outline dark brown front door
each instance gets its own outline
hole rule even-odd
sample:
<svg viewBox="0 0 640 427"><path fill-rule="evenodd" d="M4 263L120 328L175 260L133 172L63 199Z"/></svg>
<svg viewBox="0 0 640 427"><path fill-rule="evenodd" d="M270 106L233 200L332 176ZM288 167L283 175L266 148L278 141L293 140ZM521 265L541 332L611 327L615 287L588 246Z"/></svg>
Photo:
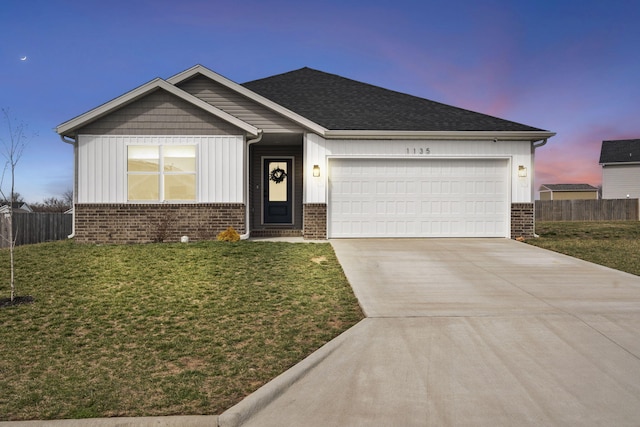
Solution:
<svg viewBox="0 0 640 427"><path fill-rule="evenodd" d="M265 224L292 224L293 196L293 187L294 175L293 177L292 159L278 159L268 158L263 160L263 220Z"/></svg>

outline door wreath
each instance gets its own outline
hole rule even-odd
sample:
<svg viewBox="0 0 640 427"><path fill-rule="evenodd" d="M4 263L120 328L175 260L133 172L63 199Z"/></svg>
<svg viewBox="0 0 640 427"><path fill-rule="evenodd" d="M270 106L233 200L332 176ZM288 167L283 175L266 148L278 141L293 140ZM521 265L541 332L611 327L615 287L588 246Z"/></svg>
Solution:
<svg viewBox="0 0 640 427"><path fill-rule="evenodd" d="M287 173L282 169L279 167L275 167L270 173L270 180L275 182L277 184L282 183L287 176Z"/></svg>

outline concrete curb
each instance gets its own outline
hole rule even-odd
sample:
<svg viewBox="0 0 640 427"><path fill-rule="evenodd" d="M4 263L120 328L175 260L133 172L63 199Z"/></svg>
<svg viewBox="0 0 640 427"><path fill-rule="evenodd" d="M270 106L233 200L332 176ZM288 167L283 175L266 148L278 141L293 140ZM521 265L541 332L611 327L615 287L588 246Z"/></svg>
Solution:
<svg viewBox="0 0 640 427"><path fill-rule="evenodd" d="M326 344L321 347L309 356L257 390L232 407L227 410L218 416L218 427L239 427L254 415L270 403L276 399L293 384L297 382L324 360L343 344L349 334L361 321Z"/></svg>
<svg viewBox="0 0 640 427"><path fill-rule="evenodd" d="M213 415L195 415L193 416L174 416L152 417L125 417L103 418L54 420L20 421L16 421L0 422L0 427L103 427L215 427L217 424L217 416Z"/></svg>

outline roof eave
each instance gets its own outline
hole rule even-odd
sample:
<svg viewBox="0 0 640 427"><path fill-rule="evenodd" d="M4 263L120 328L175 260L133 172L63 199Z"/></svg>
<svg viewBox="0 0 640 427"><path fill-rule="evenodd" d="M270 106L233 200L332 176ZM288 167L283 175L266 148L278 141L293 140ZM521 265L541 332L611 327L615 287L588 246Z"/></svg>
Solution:
<svg viewBox="0 0 640 427"><path fill-rule="evenodd" d="M582 189L564 190L549 190L552 192L594 192L598 191L597 187L596 189Z"/></svg>
<svg viewBox="0 0 640 427"><path fill-rule="evenodd" d="M603 166L626 165L640 165L640 161L636 161L630 162L618 161L620 162L600 162L599 164Z"/></svg>
<svg viewBox="0 0 640 427"><path fill-rule="evenodd" d="M301 126L313 132L324 136L328 130L322 126L276 103L213 71L201 65L197 65L166 79L169 84L176 85L193 77L198 74L200 74L252 100L277 113L291 120Z"/></svg>
<svg viewBox="0 0 640 427"><path fill-rule="evenodd" d="M260 130L254 126L247 123L176 87L164 80L157 78L87 112L59 125L56 129L57 133L62 136L74 137L73 132L78 129L134 101L158 89L163 89L237 127L253 136L257 136Z"/></svg>
<svg viewBox="0 0 640 427"><path fill-rule="evenodd" d="M325 134L326 138L345 139L431 139L454 140L492 140L496 141L507 140L520 140L533 142L547 139L555 135L555 132L541 131L412 131L384 130L328 130Z"/></svg>

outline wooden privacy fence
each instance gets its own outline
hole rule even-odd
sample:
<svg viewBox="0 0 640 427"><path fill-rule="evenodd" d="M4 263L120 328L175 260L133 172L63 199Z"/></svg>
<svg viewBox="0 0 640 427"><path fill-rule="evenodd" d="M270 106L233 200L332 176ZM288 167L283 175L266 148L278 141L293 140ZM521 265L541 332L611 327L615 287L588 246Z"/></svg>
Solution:
<svg viewBox="0 0 640 427"><path fill-rule="evenodd" d="M62 240L72 233L72 226L73 216L69 214L59 213L14 213L13 220L14 238L16 238L16 245L20 245L38 243L49 241ZM8 247L8 231L9 219L0 213L0 247Z"/></svg>
<svg viewBox="0 0 640 427"><path fill-rule="evenodd" d="M563 200L535 201L535 217L537 221L613 221L617 220L626 221L636 221L640 220L639 203L639 199L601 199L597 200Z"/></svg>

